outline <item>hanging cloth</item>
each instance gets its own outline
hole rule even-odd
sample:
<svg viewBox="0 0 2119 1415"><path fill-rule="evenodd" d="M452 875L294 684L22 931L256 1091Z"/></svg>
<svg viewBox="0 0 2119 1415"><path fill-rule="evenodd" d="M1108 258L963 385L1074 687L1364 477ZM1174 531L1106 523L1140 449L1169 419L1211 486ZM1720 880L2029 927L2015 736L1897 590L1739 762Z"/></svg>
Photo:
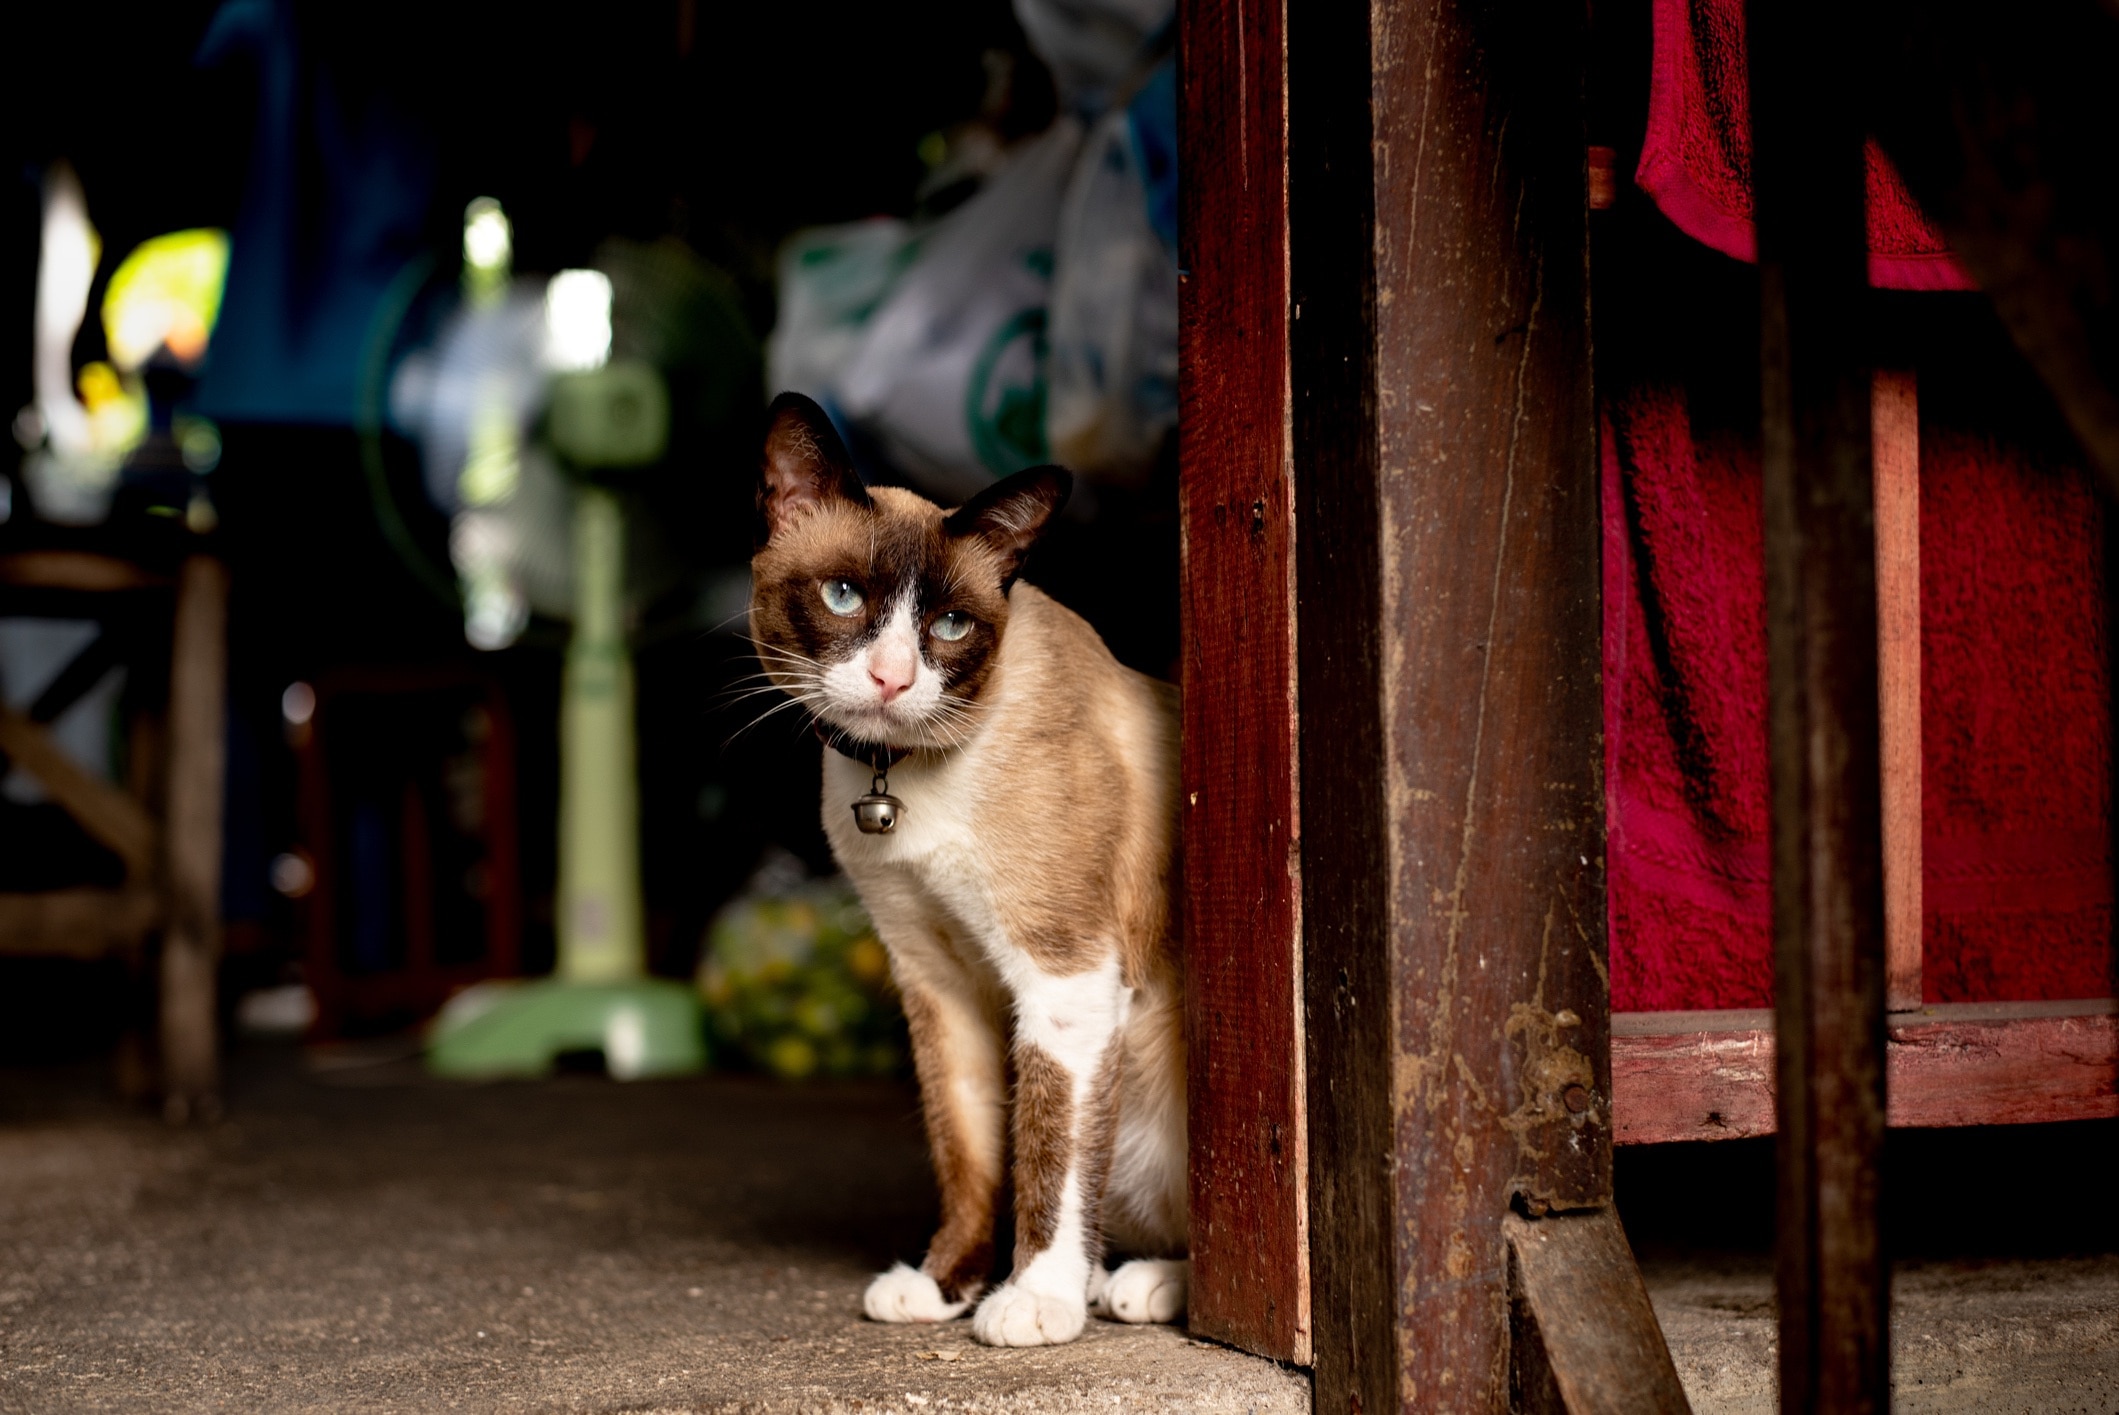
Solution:
<svg viewBox="0 0 2119 1415"><path fill-rule="evenodd" d="M1756 261L1744 0L1653 0L1653 60L1648 122L1635 182L1677 227L1714 250L1746 262ZM1865 145L1870 284L1902 290L1967 290L1977 288L1951 256L1944 239L1919 209L1895 169L1872 137Z"/></svg>

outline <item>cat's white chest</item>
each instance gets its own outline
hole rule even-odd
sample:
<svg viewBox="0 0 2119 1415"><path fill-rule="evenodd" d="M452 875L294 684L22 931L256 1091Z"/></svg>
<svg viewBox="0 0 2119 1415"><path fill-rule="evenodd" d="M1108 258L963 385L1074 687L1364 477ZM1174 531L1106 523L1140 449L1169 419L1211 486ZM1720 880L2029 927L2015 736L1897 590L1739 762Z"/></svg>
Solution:
<svg viewBox="0 0 2119 1415"><path fill-rule="evenodd" d="M856 827L852 804L871 788L871 770L833 751L825 759L823 812L827 835L842 866L858 880L865 866L908 868L932 885L948 883L976 868L979 855L976 822L981 804L973 765L960 754L938 763L907 761L889 773L888 792L901 801L895 828L886 833L864 834Z"/></svg>

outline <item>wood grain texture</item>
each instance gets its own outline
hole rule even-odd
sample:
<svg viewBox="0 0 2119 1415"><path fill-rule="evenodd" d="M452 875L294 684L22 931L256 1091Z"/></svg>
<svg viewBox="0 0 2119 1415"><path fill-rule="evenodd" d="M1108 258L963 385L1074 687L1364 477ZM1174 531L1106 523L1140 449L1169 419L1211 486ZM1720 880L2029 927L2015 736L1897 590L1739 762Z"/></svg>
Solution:
<svg viewBox="0 0 2119 1415"><path fill-rule="evenodd" d="M1183 544L1184 885L1191 1166L1191 1329L1256 1353L1301 1364L1310 1361L1307 1163L1300 997L1301 931L1295 705L1294 540L1289 412L1285 39L1280 4L1201 0L1181 7L1181 405L1180 489Z"/></svg>
<svg viewBox="0 0 2119 1415"><path fill-rule="evenodd" d="M2084 1002L1938 1005L1891 1019L1888 1030L1889 1124L1894 1127L1954 1127L2056 1122L2119 1117L2119 1003L2094 999ZM1613 1117L1619 1144L1726 1139L1774 1133L1774 1048L1770 1012L1628 1014L1613 1041Z"/></svg>
<svg viewBox="0 0 2119 1415"><path fill-rule="evenodd" d="M1872 399L1878 608L1882 834L1884 850L1886 1005L1891 1012L1915 1009L1923 1003L1921 647L1919 425L1916 377L1912 370L1879 370L1874 375Z"/></svg>
<svg viewBox="0 0 2119 1415"><path fill-rule="evenodd" d="M1842 15L1822 0L1752 0L1747 16L1761 325L1762 495L1766 564L1777 1082L1779 1368L1781 1409L1837 1415L1884 1411L1889 1402L1888 1273L1880 1238L1881 1158L1885 1123L1885 975L1871 381L1867 367L1863 81L1849 47L1816 42Z"/></svg>
<svg viewBox="0 0 2119 1415"><path fill-rule="evenodd" d="M169 768L165 843L168 916L162 952L160 1009L165 1110L175 1120L213 1111L218 1083L216 975L221 939L219 912L225 767L228 577L225 567L207 556L192 556L180 573L173 641L169 714Z"/></svg>
<svg viewBox="0 0 2119 1415"><path fill-rule="evenodd" d="M1313 1275L1319 1410L1504 1410L1509 1400L1510 1319L1503 1219L1514 1202L1538 1212L1602 1206L1609 1198L1596 485L1586 289L1587 213L1580 8L1543 11L1534 25L1502 6L1428 0L1405 6L1300 5L1289 14L1304 917L1311 1088Z"/></svg>
<svg viewBox="0 0 2119 1415"><path fill-rule="evenodd" d="M1689 1415L1690 1408L1617 1214L1608 1208L1585 1213L1552 1215L1534 1220L1511 1214L1502 1223L1511 1258L1511 1299L1515 1352L1511 1412L1523 1415Z"/></svg>
<svg viewBox="0 0 2119 1415"><path fill-rule="evenodd" d="M142 880L154 877L161 832L143 806L123 791L80 766L62 750L46 728L12 709L0 704L0 751L35 777L48 793L89 835L118 855L131 879Z"/></svg>

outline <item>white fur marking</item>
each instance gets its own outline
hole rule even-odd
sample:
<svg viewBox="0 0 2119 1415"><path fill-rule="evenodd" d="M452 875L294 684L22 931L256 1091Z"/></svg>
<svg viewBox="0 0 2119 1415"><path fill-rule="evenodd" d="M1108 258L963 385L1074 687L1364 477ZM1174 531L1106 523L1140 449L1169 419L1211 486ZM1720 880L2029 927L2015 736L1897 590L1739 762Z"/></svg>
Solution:
<svg viewBox="0 0 2119 1415"><path fill-rule="evenodd" d="M951 1319L963 1313L970 1305L969 1300L949 1301L944 1298L936 1281L923 1273L900 1262L873 1279L864 1293L864 1309L871 1320L890 1323L935 1322Z"/></svg>
<svg viewBox="0 0 2119 1415"><path fill-rule="evenodd" d="M1122 1264L1104 1283L1097 1308L1099 1314L1127 1323L1166 1323L1175 1321L1185 1311L1189 1273L1189 1260L1139 1259Z"/></svg>
<svg viewBox="0 0 2119 1415"><path fill-rule="evenodd" d="M1011 1282L995 1290L979 1307L973 1318L973 1337L987 1345L1020 1347L1067 1343L1078 1337L1087 1323L1084 1295L1076 1294L1070 1302L1065 1295L1042 1292Z"/></svg>
<svg viewBox="0 0 2119 1415"><path fill-rule="evenodd" d="M943 677L921 654L920 633L910 590L889 605L881 628L867 644L847 658L824 669L821 679L825 718L871 741L903 741L941 708ZM886 701L877 679L904 686Z"/></svg>

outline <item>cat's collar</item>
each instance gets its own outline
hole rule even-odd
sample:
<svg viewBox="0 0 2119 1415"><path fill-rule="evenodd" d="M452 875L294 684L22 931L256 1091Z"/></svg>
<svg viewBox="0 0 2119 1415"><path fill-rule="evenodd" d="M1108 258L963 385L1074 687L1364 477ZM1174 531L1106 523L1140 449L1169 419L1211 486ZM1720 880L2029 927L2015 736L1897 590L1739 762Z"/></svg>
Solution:
<svg viewBox="0 0 2119 1415"><path fill-rule="evenodd" d="M908 757L916 749L863 740L819 720L813 720L813 730L822 743L852 760L875 771L886 771Z"/></svg>

